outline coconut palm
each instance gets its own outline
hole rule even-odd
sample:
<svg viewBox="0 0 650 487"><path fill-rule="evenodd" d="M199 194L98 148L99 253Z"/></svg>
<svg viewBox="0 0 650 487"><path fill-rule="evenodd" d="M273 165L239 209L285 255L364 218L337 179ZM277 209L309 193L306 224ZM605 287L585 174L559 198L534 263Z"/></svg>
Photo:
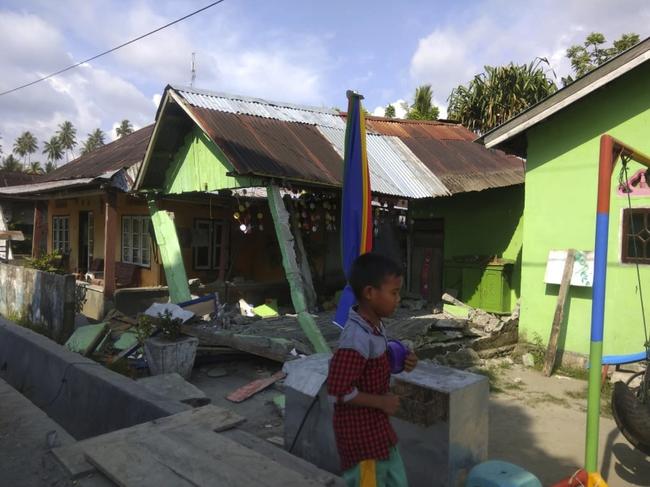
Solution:
<svg viewBox="0 0 650 487"><path fill-rule="evenodd" d="M47 174L48 174L56 169L56 165L50 161L48 161L45 166L44 172Z"/></svg>
<svg viewBox="0 0 650 487"><path fill-rule="evenodd" d="M119 138L123 137L132 133L134 129L130 121L126 119L124 119L116 129L116 134L118 138Z"/></svg>
<svg viewBox="0 0 650 487"><path fill-rule="evenodd" d="M34 161L32 162L31 162L29 167L27 171L26 172L30 174L41 174L43 173L43 169L39 161Z"/></svg>
<svg viewBox="0 0 650 487"><path fill-rule="evenodd" d="M104 145L105 145L105 134L100 128L96 128L92 133L88 134L88 139L84 142L81 153L84 155Z"/></svg>
<svg viewBox="0 0 650 487"><path fill-rule="evenodd" d="M2 169L6 171L18 172L22 172L22 164L13 154L9 154L4 160L2 165Z"/></svg>
<svg viewBox="0 0 650 487"><path fill-rule="evenodd" d="M417 87L415 91L414 102L409 109L405 118L417 120L434 120L438 118L439 112L439 108L432 103L433 92L430 84Z"/></svg>
<svg viewBox="0 0 650 487"><path fill-rule="evenodd" d="M59 125L59 129L56 134L60 141L61 145L65 152L66 156L66 160L69 161L69 153L74 157L74 148L77 144L76 137L77 132L73 125L70 121L65 121Z"/></svg>
<svg viewBox="0 0 650 487"><path fill-rule="evenodd" d="M44 148L42 152L44 154L46 154L48 161L53 162L55 166L58 160L62 159L64 151L60 138L57 136L52 136L49 141L44 142Z"/></svg>
<svg viewBox="0 0 650 487"><path fill-rule="evenodd" d="M453 89L449 97L448 113L450 118L458 121L468 128L480 134L485 132L505 122L530 106L545 98L557 90L555 82L547 76L547 72L541 64L549 65L547 59L538 59L529 64L517 65L513 63L503 66L485 66L485 72L477 75L469 82L467 86L461 85Z"/></svg>

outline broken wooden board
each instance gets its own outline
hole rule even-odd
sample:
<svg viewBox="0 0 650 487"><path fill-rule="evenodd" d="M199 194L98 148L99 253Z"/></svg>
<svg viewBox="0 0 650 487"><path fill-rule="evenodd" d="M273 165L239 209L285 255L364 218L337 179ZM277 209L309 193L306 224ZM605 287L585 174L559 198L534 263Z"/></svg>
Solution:
<svg viewBox="0 0 650 487"><path fill-rule="evenodd" d="M255 380L248 384L234 391L226 397L229 400L236 403L242 402L247 399L270 386L279 380L283 379L287 375L282 371L280 371L267 378L259 379Z"/></svg>
<svg viewBox="0 0 650 487"><path fill-rule="evenodd" d="M277 487L320 486L326 485L288 468L264 455L219 434L204 430L179 428L165 431L158 431L142 437L97 443L87 448L85 452L87 459L111 480L121 487L205 487L217 485L226 487L253 486Z"/></svg>
<svg viewBox="0 0 650 487"><path fill-rule="evenodd" d="M263 357L272 360L283 363L287 358L294 347L293 343L289 340L281 338L272 338L263 336L245 335L236 334L228 331L210 329L199 326L187 325L183 325L181 329L183 333L198 338L201 345L224 346Z"/></svg>
<svg viewBox="0 0 650 487"><path fill-rule="evenodd" d="M52 450L55 457L63 465L74 479L93 471L94 467L87 462L84 457L84 448L97 443L125 438L134 438L147 435L154 431L163 431L176 428L189 427L197 429L216 431L223 431L237 426L244 422L244 418L229 410L212 405L208 405L193 409L127 428L84 440L69 446Z"/></svg>
<svg viewBox="0 0 650 487"><path fill-rule="evenodd" d="M65 347L69 350L87 356L91 354L107 333L108 327L106 323L102 323L98 324L81 326L76 330L74 332L66 342Z"/></svg>

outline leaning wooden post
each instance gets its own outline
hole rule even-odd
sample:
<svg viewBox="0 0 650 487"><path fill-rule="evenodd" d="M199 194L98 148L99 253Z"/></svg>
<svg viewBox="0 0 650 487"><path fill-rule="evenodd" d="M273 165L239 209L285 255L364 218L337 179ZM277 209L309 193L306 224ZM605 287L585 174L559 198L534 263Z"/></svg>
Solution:
<svg viewBox="0 0 650 487"><path fill-rule="evenodd" d="M267 195L276 233L282 256L283 265L290 288L292 301L300 326L311 343L316 353L328 353L330 349L315 321L307 309L302 278L296 258L294 246L294 238L291 232L288 213L277 186L271 185L267 187Z"/></svg>
<svg viewBox="0 0 650 487"><path fill-rule="evenodd" d="M171 303L180 303L191 299L190 291L180 246L172 214L166 211L158 209L156 202L152 197L148 197L147 201L150 214L156 239L158 245L168 287Z"/></svg>
<svg viewBox="0 0 650 487"><path fill-rule="evenodd" d="M576 251L573 249L568 249L566 258L555 311L549 340L544 362L543 371L544 375L549 376L551 375L555 366L558 340L562 324L564 320L564 312L566 300L569 292L571 280L573 272Z"/></svg>
<svg viewBox="0 0 650 487"><path fill-rule="evenodd" d="M119 231L117 221L117 195L113 190L106 193L104 232L104 298L112 298L115 290L115 273L116 251L117 235Z"/></svg>

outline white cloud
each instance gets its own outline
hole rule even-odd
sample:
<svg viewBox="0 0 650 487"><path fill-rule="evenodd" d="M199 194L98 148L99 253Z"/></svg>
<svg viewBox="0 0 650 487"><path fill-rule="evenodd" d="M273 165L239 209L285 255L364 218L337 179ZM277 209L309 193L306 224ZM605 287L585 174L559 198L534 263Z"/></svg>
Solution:
<svg viewBox="0 0 650 487"><path fill-rule="evenodd" d="M650 4L644 0L629 0L622 2L609 2L605 0L581 0L570 2L551 0L513 8L513 4L505 0L485 0L479 5L473 4L455 24L435 29L428 35L420 39L410 62L410 75L414 86L424 83L431 83L437 99L442 109L446 104L446 100L452 89L459 84L465 84L476 74L483 71L483 65L498 65L510 62L527 63L538 57L547 58L550 64L549 75L554 71L558 80L570 72L570 66L565 56L566 49L573 44L581 43L590 31L603 32L610 42L625 32L638 32L642 38L648 34L648 23L650 19Z"/></svg>
<svg viewBox="0 0 650 487"><path fill-rule="evenodd" d="M155 93L152 97L152 102L155 108L157 109L159 106L162 99L162 94L160 93Z"/></svg>
<svg viewBox="0 0 650 487"><path fill-rule="evenodd" d="M403 99L399 99L394 102L390 103L395 109L395 114L396 118L404 118L406 114L406 110L405 105L407 108L408 104L407 101ZM378 106L373 110L372 114L376 116L384 116L386 106Z"/></svg>

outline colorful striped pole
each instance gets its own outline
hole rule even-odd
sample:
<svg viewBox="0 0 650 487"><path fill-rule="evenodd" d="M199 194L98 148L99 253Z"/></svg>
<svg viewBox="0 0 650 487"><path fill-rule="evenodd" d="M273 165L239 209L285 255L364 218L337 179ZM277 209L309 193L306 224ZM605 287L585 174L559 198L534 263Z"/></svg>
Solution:
<svg viewBox="0 0 650 487"><path fill-rule="evenodd" d="M604 317L605 304L609 216L610 204L611 182L614 166L619 156L624 155L650 167L650 158L620 142L608 135L602 135L600 141L600 148L595 245L593 291L592 300L591 335L589 366L588 397L587 424L585 458L585 468L588 473L588 486L602 485L606 485L598 472L598 454L599 432L601 376L603 345Z"/></svg>

